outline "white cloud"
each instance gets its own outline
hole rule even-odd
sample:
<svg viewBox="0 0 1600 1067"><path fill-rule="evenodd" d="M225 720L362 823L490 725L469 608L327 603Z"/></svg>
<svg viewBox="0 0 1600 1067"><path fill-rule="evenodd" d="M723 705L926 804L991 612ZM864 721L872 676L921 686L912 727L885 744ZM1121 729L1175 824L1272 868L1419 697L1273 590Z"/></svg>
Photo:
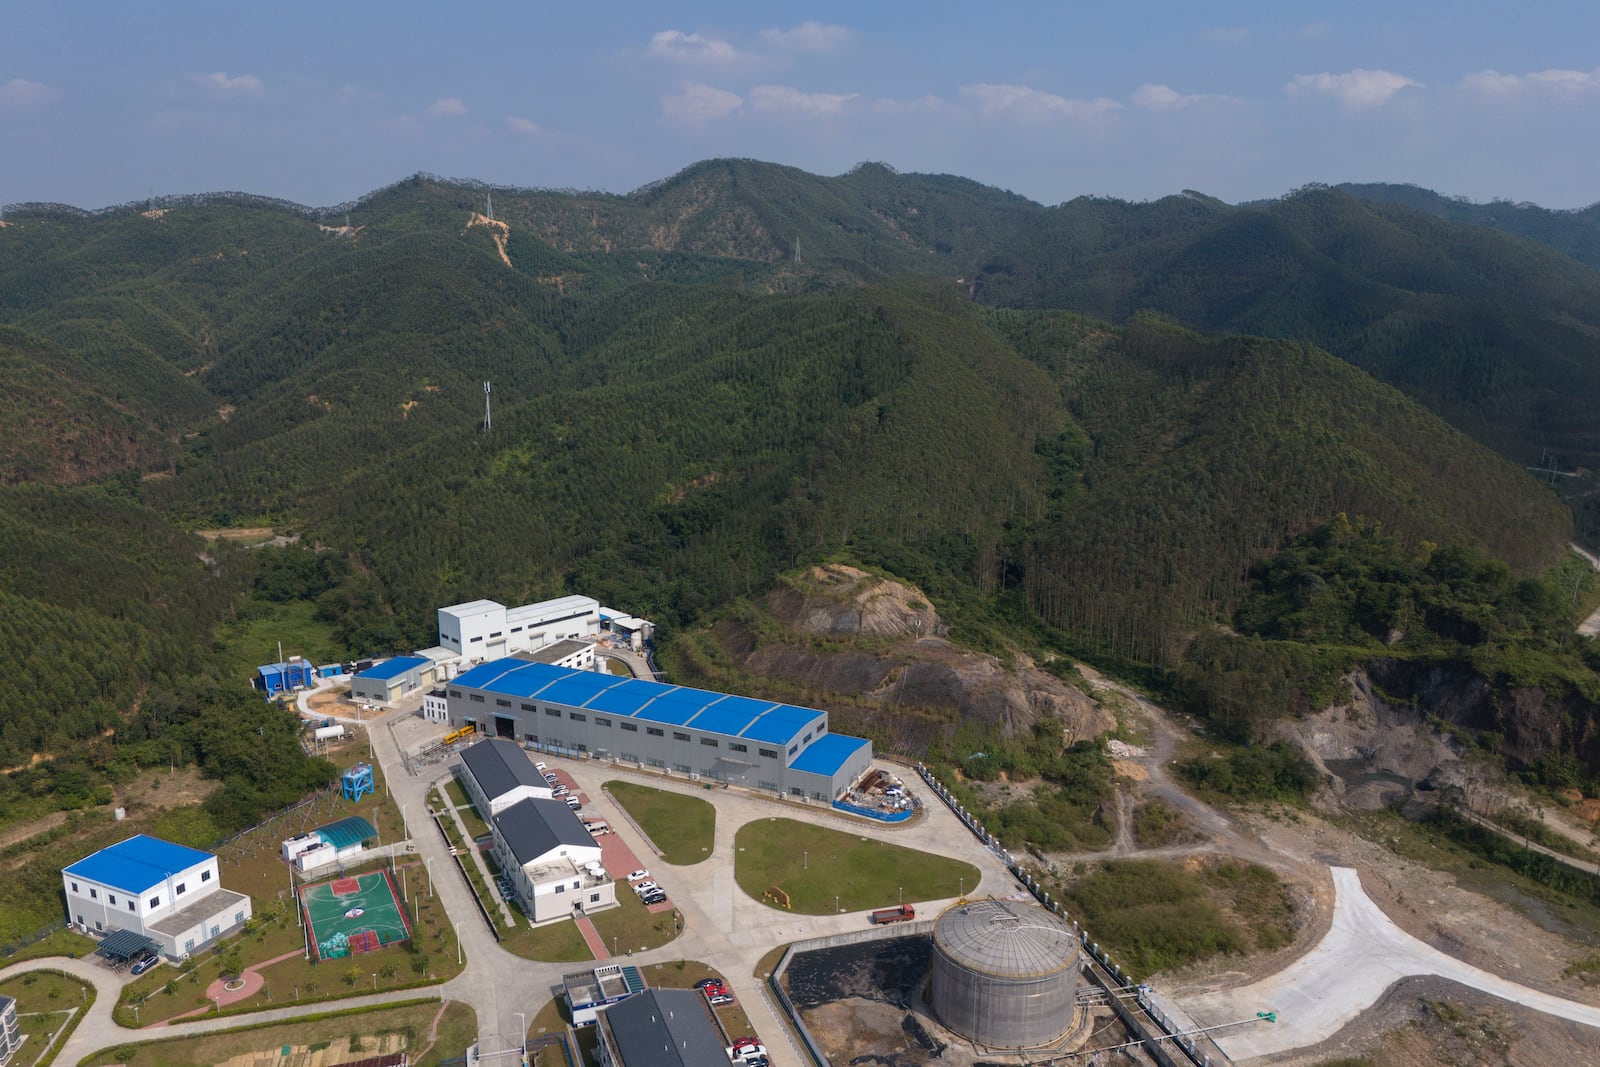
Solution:
<svg viewBox="0 0 1600 1067"><path fill-rule="evenodd" d="M854 30L842 26L821 23L816 21L807 21L789 29L767 29L760 32L760 39L769 46L787 51L819 53L833 51L850 43L856 35Z"/></svg>
<svg viewBox="0 0 1600 1067"><path fill-rule="evenodd" d="M219 71L191 76L194 82L206 89L219 94L233 96L258 96L263 90L263 84L259 78L253 75L230 76Z"/></svg>
<svg viewBox="0 0 1600 1067"><path fill-rule="evenodd" d="M1523 91L1541 91L1557 95L1569 96L1600 89L1600 68L1588 72L1565 69L1552 69L1517 75L1487 70L1468 75L1462 79L1461 87L1488 95L1503 96Z"/></svg>
<svg viewBox="0 0 1600 1067"><path fill-rule="evenodd" d="M838 115L849 102L858 98L859 94L804 93L792 87L777 85L761 85L751 89L747 95L747 102L752 110L803 119L817 119Z"/></svg>
<svg viewBox="0 0 1600 1067"><path fill-rule="evenodd" d="M737 49L729 41L705 37L697 33L686 34L676 30L665 30L653 34L648 49L649 54L674 62L689 65L725 65L735 63L741 58Z"/></svg>
<svg viewBox="0 0 1600 1067"><path fill-rule="evenodd" d="M698 82L686 82L681 85L680 92L663 98L661 103L663 115L670 120L691 125L700 125L736 114L742 109L742 98L737 94Z"/></svg>
<svg viewBox="0 0 1600 1067"><path fill-rule="evenodd" d="M1209 43L1228 45L1242 45L1248 41L1250 33L1249 27L1218 27L1205 30L1201 32L1200 39Z"/></svg>
<svg viewBox="0 0 1600 1067"><path fill-rule="evenodd" d="M1325 73L1298 75L1285 87L1291 94L1310 93L1333 97L1350 109L1366 109L1381 105L1403 89L1410 87L1421 88L1422 84L1406 76L1393 72L1358 68L1341 74Z"/></svg>
<svg viewBox="0 0 1600 1067"><path fill-rule="evenodd" d="M1222 94L1183 94L1164 84L1147 83L1139 87L1129 98L1135 106L1148 110L1161 112L1181 110L1193 105L1205 103L1238 103L1238 98Z"/></svg>
<svg viewBox="0 0 1600 1067"><path fill-rule="evenodd" d="M60 99L63 95L61 90L45 84L18 77L11 80L0 86L0 106L8 110L27 110L46 106Z"/></svg>
<svg viewBox="0 0 1600 1067"><path fill-rule="evenodd" d="M1076 120L1086 120L1100 118L1123 107L1119 102L1102 97L1089 100L1068 98L1026 86L990 84L961 87L961 95L974 104L984 118L1005 117L1034 121L1063 117Z"/></svg>
<svg viewBox="0 0 1600 1067"><path fill-rule="evenodd" d="M505 125L514 132L527 136L534 137L541 135L544 131L538 124L526 118L508 115L505 119Z"/></svg>
<svg viewBox="0 0 1600 1067"><path fill-rule="evenodd" d="M424 112L428 116L438 118L456 118L465 117L468 113L468 109L460 98L439 98L428 106Z"/></svg>

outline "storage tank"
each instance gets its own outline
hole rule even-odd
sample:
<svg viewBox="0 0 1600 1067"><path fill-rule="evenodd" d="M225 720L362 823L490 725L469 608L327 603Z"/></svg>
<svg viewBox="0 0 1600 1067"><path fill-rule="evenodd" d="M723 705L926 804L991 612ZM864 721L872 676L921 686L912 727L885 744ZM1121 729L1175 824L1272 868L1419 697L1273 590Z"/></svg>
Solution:
<svg viewBox="0 0 1600 1067"><path fill-rule="evenodd" d="M327 740L341 738L345 735L345 727L341 724L334 724L334 725L319 727L314 732L314 738L317 740Z"/></svg>
<svg viewBox="0 0 1600 1067"><path fill-rule="evenodd" d="M982 1046L994 1048L1030 1048L1053 1043L1074 1026L1081 945L1069 925L1054 914L1032 903L990 899L954 905L937 918L933 934L930 1001L934 1015L950 1030Z"/></svg>

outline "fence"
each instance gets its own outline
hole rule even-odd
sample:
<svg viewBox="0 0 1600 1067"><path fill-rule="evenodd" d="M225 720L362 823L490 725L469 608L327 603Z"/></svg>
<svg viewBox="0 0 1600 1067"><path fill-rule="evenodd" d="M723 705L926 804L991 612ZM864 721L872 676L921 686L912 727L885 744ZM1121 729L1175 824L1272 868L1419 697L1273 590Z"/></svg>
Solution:
<svg viewBox="0 0 1600 1067"><path fill-rule="evenodd" d="M67 924L64 920L59 920L32 933L5 944L0 950L0 956L9 958L18 952L65 929Z"/></svg>
<svg viewBox="0 0 1600 1067"><path fill-rule="evenodd" d="M1163 1067L1176 1067L1170 1061L1169 1048L1177 1048L1196 1067L1208 1067L1209 1059L1196 1051L1195 1042L1173 1027L1170 1020L1147 1002L1146 987L1140 985L1137 1002L1145 1018L1159 1030L1159 1034L1151 1035L1148 1028L1137 1022L1131 1010L1115 996L1110 997L1119 1016L1128 1015L1123 1020ZM1003 862L1006 867L1028 890L1043 907L1054 912L1064 920L1068 918L1058 901L1054 901L1038 879L1031 875L939 781L925 765L919 762L916 766L917 773L928 786L981 842ZM1125 988L1131 983L1128 976L1074 920L1073 927L1089 957ZM1089 967L1090 978L1095 978L1094 967Z"/></svg>

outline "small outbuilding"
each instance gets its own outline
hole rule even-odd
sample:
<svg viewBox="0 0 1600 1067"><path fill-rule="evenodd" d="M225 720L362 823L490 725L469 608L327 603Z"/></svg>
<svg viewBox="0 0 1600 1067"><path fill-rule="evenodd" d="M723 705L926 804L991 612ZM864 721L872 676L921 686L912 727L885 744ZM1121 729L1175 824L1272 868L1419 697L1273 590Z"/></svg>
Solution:
<svg viewBox="0 0 1600 1067"><path fill-rule="evenodd" d="M471 801L485 817L496 815L524 799L552 799L552 788L521 748L511 741L495 738L482 741L465 749L461 754L460 779Z"/></svg>
<svg viewBox="0 0 1600 1067"><path fill-rule="evenodd" d="M354 701L388 705L394 703L404 696L435 681L435 661L423 656L405 656L392 658L356 674L351 681L351 697Z"/></svg>
<svg viewBox="0 0 1600 1067"><path fill-rule="evenodd" d="M297 656L281 662L259 666L253 683L254 687L268 699L284 693L314 686L316 679L316 669L309 661Z"/></svg>

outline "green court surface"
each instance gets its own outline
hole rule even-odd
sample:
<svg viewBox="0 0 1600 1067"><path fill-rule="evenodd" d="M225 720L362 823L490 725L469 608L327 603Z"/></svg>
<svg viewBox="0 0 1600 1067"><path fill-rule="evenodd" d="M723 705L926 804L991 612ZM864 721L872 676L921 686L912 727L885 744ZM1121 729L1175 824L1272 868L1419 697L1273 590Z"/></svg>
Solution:
<svg viewBox="0 0 1600 1067"><path fill-rule="evenodd" d="M299 890L302 909L311 931L311 943L319 959L338 958L409 939L409 924L393 883L386 871L378 871L303 887Z"/></svg>

